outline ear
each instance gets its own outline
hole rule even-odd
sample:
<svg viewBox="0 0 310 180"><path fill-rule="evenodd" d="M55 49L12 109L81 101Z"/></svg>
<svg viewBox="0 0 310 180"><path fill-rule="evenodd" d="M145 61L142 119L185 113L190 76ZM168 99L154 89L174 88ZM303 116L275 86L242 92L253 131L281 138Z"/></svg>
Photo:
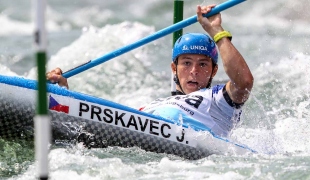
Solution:
<svg viewBox="0 0 310 180"><path fill-rule="evenodd" d="M177 67L175 63L173 61L171 64L171 69L174 75L175 73L176 75L176 69Z"/></svg>
<svg viewBox="0 0 310 180"><path fill-rule="evenodd" d="M218 65L215 65L215 66L213 70L212 78L215 76L218 70Z"/></svg>

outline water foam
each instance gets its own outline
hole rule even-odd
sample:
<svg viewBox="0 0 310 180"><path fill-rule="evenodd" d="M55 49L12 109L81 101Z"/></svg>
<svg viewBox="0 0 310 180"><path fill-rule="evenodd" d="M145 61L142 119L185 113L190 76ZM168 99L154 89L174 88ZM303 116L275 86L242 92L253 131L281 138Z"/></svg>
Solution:
<svg viewBox="0 0 310 180"><path fill-rule="evenodd" d="M255 77L255 83L252 96L247 104L244 121L246 122L243 127L236 130L234 135L238 140L251 146L265 153L285 153L289 152L294 153L309 153L310 142L307 138L310 134L307 130L310 125L310 88L310 56L301 53L297 53L288 58L283 58L276 64L264 63L253 73Z"/></svg>

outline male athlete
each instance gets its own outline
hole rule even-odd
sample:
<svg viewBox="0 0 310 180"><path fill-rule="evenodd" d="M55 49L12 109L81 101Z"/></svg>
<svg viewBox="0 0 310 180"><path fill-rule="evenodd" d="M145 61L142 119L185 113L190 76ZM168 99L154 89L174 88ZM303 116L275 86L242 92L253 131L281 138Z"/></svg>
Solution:
<svg viewBox="0 0 310 180"><path fill-rule="evenodd" d="M195 120L204 123L214 134L225 137L229 136L230 132L240 121L241 110L242 106L248 98L253 85L254 79L243 57L231 42L231 34L223 29L221 25L221 15L217 14L207 18L201 15L207 13L216 5L210 5L208 6L197 6L197 18L202 27L209 35L197 33L188 33L179 38L175 43L173 51L171 67L172 71L175 75L176 89L176 96L158 99L151 103L140 109L145 112L175 120ZM217 47L221 56L224 69L230 80L226 84L210 87L213 78L217 72L218 68L218 54ZM47 74L47 79L60 85L68 87L67 80L61 76L62 73L59 67Z"/></svg>

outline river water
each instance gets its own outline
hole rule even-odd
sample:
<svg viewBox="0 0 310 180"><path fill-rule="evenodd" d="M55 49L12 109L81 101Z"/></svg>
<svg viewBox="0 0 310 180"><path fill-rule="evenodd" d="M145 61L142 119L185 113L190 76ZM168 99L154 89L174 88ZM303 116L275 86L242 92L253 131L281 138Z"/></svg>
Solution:
<svg viewBox="0 0 310 180"><path fill-rule="evenodd" d="M248 1L222 12L223 27L232 33L234 44L244 56L255 78L254 88L250 98L244 107L243 124L234 131L231 138L245 144L258 151L258 154L239 155L229 154L212 155L203 159L192 161L171 155L151 153L137 148L109 147L105 149L86 149L78 145L71 147L60 147L52 146L49 154L50 166L50 179L253 179L310 179L310 129L310 33L309 22L310 16L308 0L272 0L260 0L258 1ZM102 56L107 53L136 41L172 24L173 1L161 0L115 0L111 1L77 0L66 1L50 0L47 7L48 51L48 70L59 66L64 70L68 70L82 63ZM164 97L170 95L170 71L172 36L168 35L147 45L120 56L96 67L69 78L70 89L103 98L136 108L159 97ZM23 76L29 78L36 78L33 42L33 26L30 2L21 0L0 1L0 73L6 75ZM33 142L11 141L0 138L0 179L18 179L22 180L35 179L36 173ZM196 5L218 4L224 1L185 0L184 5L184 19L195 15ZM221 65L214 80L220 82L228 80ZM184 29L184 33L189 32L203 32L199 24L194 24Z"/></svg>

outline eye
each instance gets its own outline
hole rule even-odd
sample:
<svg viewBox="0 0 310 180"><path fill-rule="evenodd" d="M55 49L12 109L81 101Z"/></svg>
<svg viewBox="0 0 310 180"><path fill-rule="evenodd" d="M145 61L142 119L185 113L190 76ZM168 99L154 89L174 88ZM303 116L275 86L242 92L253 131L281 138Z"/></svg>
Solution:
<svg viewBox="0 0 310 180"><path fill-rule="evenodd" d="M191 62L189 61L184 61L183 60L182 65L186 66L190 66L191 64Z"/></svg>
<svg viewBox="0 0 310 180"><path fill-rule="evenodd" d="M200 63L200 67L206 67L207 65L207 63Z"/></svg>

